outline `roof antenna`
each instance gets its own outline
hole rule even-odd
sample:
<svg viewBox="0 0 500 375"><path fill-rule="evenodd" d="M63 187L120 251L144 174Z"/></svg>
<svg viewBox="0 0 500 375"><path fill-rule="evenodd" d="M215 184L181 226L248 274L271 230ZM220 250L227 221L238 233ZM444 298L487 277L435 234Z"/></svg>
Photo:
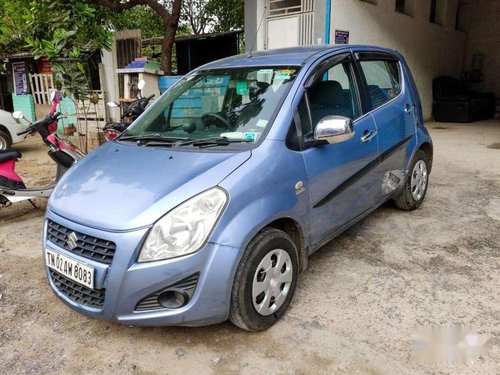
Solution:
<svg viewBox="0 0 500 375"><path fill-rule="evenodd" d="M264 7L264 11L262 16L254 38L249 52L248 57L252 57L252 52L255 46L256 40L261 27L263 21L265 17L267 8L267 4L265 4Z"/></svg>

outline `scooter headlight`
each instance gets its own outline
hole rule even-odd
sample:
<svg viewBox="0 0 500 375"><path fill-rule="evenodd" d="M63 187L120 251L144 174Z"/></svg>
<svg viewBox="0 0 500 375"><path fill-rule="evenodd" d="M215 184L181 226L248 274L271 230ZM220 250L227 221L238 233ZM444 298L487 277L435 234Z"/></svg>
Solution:
<svg viewBox="0 0 500 375"><path fill-rule="evenodd" d="M221 188L215 187L204 192L186 201L172 210L155 223L148 236L141 250L138 262L144 262L157 261L181 256L193 253L199 250L203 245L214 227L226 204L227 200L227 194Z"/></svg>

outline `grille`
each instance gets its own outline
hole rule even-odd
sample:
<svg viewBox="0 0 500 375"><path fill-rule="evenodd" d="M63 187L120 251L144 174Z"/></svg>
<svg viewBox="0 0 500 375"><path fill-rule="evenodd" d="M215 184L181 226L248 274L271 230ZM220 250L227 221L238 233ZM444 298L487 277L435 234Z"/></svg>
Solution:
<svg viewBox="0 0 500 375"><path fill-rule="evenodd" d="M67 250L83 257L107 264L111 264L113 258L116 250L116 246L115 243L80 233L77 232L63 226L49 219L47 232L48 240ZM68 244L68 238L71 233L75 233L76 239L74 242L75 246L72 249Z"/></svg>
<svg viewBox="0 0 500 375"><path fill-rule="evenodd" d="M136 306L135 311L147 311L154 310L167 309L159 303L158 299L159 295L165 291L173 289L184 292L191 298L194 292L198 282L199 278L199 273L196 273L178 282L160 290L142 299Z"/></svg>
<svg viewBox="0 0 500 375"><path fill-rule="evenodd" d="M95 308L102 308L104 303L105 289L93 290L76 283L55 271L50 269L50 276L53 283L59 291L73 301L79 304Z"/></svg>

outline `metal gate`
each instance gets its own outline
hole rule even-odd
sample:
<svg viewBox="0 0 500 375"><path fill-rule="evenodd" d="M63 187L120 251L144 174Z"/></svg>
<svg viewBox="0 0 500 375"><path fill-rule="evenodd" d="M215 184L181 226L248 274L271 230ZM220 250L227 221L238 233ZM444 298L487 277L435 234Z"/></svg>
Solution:
<svg viewBox="0 0 500 375"><path fill-rule="evenodd" d="M35 104L50 104L50 91L54 89L54 85L53 78L51 73L41 73L39 74L29 74L31 89L35 102Z"/></svg>

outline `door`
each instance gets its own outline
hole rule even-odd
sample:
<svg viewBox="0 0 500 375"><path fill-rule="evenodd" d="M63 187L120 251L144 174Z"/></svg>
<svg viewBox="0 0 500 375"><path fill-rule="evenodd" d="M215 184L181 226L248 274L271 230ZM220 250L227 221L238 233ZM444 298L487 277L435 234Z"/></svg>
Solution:
<svg viewBox="0 0 500 375"><path fill-rule="evenodd" d="M396 57L384 54L360 53L357 57L360 69L362 86L366 99L368 109L376 124L378 132L379 159L381 164L377 168L382 176L381 187L379 193L379 199L386 199L403 184L407 165L416 141L414 136L415 132L415 102L414 97L411 93L411 86L405 84L404 72L400 62Z"/></svg>
<svg viewBox="0 0 500 375"><path fill-rule="evenodd" d="M325 239L375 203L377 189L373 189L373 184L380 179L371 166L377 158L377 128L371 116L362 116L354 64L350 54L341 58L335 57L331 63L322 64L325 68L313 74L316 78L311 85L307 84L307 90L297 110L304 141L302 154L306 168L311 209L311 240L315 245ZM313 136L315 127L322 118L333 115L347 117L353 120L354 137L341 143L321 145L315 144Z"/></svg>
<svg viewBox="0 0 500 375"><path fill-rule="evenodd" d="M292 17L273 19L269 20L267 26L267 48L270 49L283 48L288 47L297 46L299 41L299 16L292 16Z"/></svg>

